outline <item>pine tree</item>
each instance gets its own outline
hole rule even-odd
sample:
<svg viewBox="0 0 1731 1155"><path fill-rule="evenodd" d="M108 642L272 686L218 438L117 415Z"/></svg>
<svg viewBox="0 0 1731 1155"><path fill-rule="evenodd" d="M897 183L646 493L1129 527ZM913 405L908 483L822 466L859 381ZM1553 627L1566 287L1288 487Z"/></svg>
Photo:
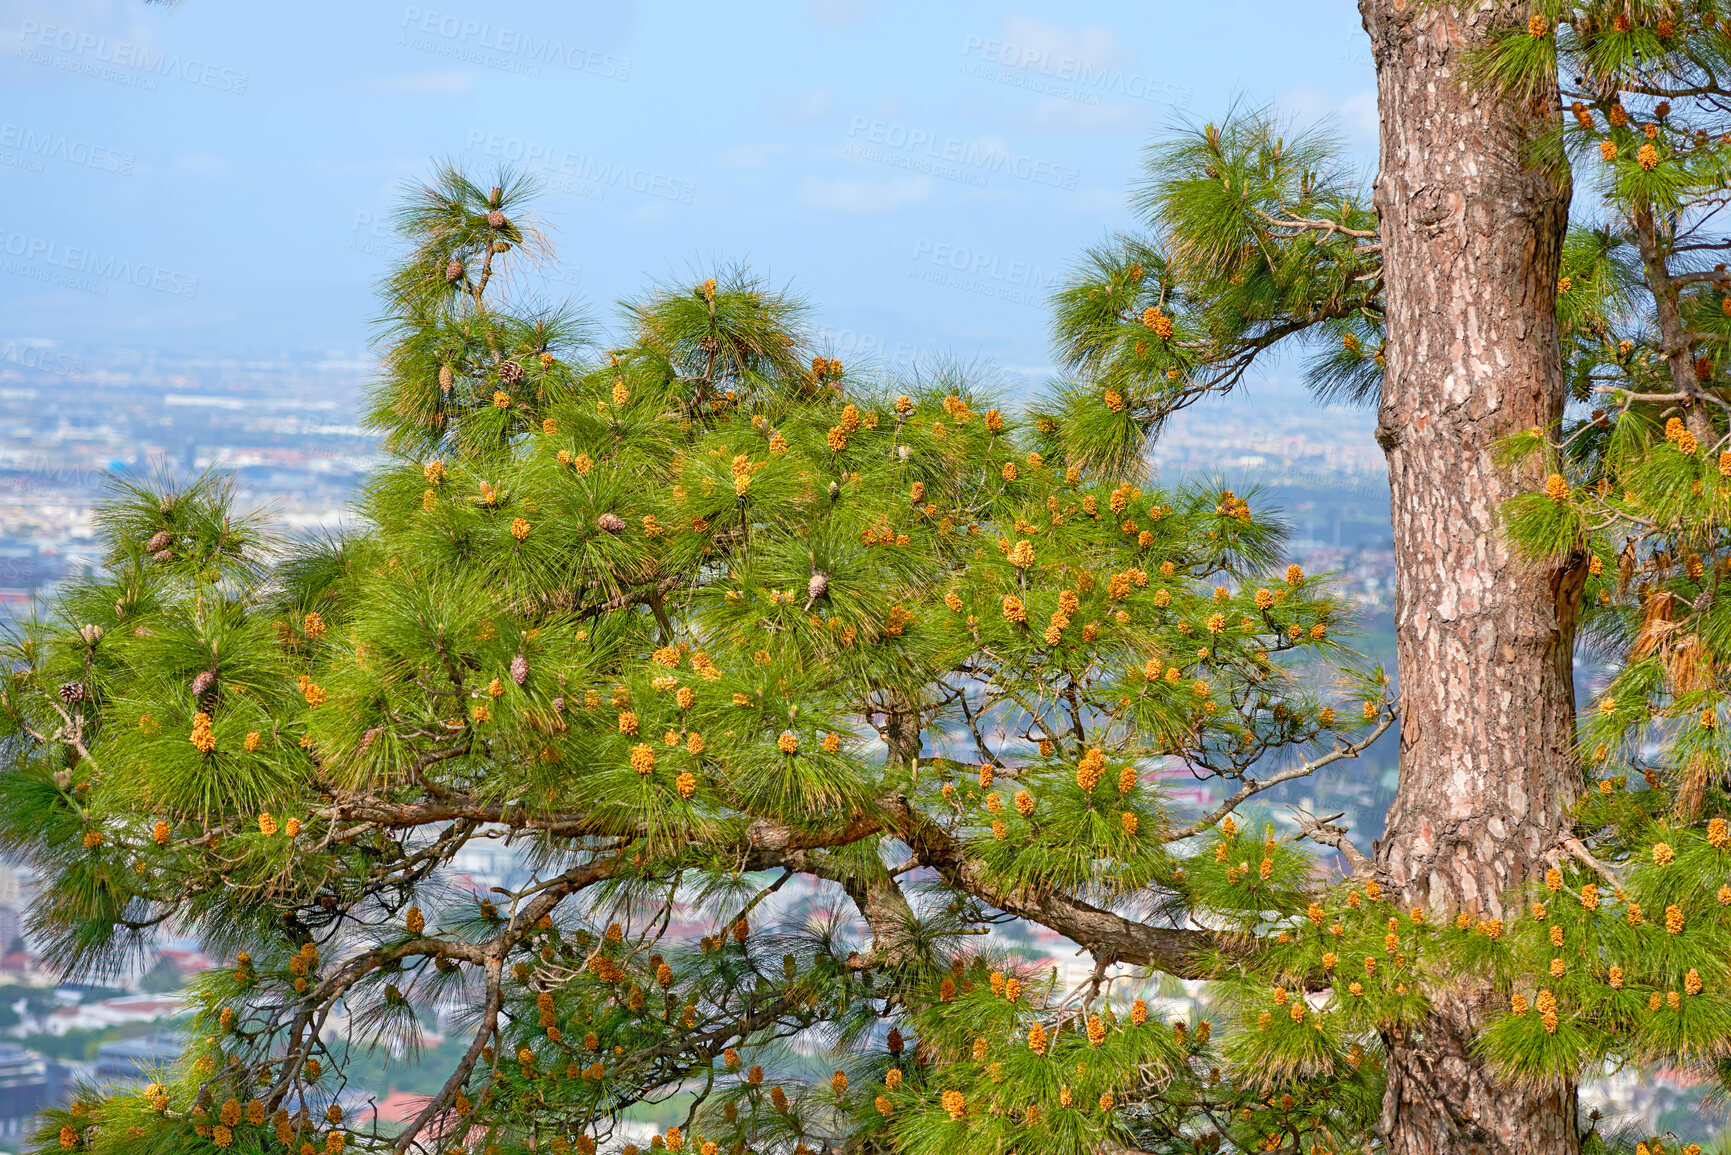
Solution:
<svg viewBox="0 0 1731 1155"><path fill-rule="evenodd" d="M1239 381L1265 351L1300 342L1321 391L1373 396L1402 365L1388 208L1352 180L1334 144L1245 111L1157 148L1138 199L1149 229L1090 251L1056 302L1068 383L1019 411L954 367L898 381L840 364L813 341L800 301L734 268L650 288L606 345L588 320L517 294L515 274L547 253L526 182L439 171L399 217L412 253L385 282L385 374L369 410L394 457L365 488L362 528L334 541L292 545L237 511L219 479L131 485L102 511L103 574L74 584L9 643L0 839L44 872L32 933L56 963L100 975L171 923L235 960L199 982L187 1057L142 1090L86 1089L36 1137L40 1151L585 1151L614 1147L621 1112L684 1091L682 1116L649 1146L674 1151L1094 1152L1612 1149L1615 1140L1574 1115L1574 1087L1608 1060L1687 1064L1719 1080L1731 1032L1731 809L1719 747L1720 521L1731 474L1715 377L1731 307L1708 229L1725 148L1711 68L1728 46L1717 22L1623 8L1491 19L1449 63L1496 100L1527 100L1575 72L1581 104L1513 160L1603 176L1606 202L1560 246L1552 372L1602 409L1564 423L1562 409L1480 444L1498 481L1478 545L1583 590L1583 629L1620 668L1580 728L1591 788L1533 800L1549 832L1473 893L1413 876L1404 843L1367 858L1343 829L1306 814L1294 840L1256 808L1259 793L1358 754L1396 721L1388 682L1351 653L1352 615L1325 579L1283 563L1279 520L1230 490L1152 485L1140 472L1147 440L1170 413ZM431 1006L465 1005L466 1053L409 1129L392 1136L343 1114L348 1044L412 1045ZM1050 927L1093 956L1094 976L1073 991L981 933L1015 919ZM505 836L528 848L537 879L515 892L473 893L442 871L467 844ZM1171 814L1145 770L1168 757L1223 785L1222 805L1188 821ZM1159 1022L1160 976L1210 981L1208 1018ZM799 876L836 904L836 918L781 925L774 897ZM1304 839L1339 852L1349 876L1322 879ZM1414 1070L1450 1046L1454 1065L1423 1095ZM788 1041L831 1045L834 1073L817 1074ZM1466 1112L1441 1130L1431 1106L1454 1087ZM1496 750L1575 766L1573 728L1558 751ZM671 918L694 908L708 931L687 941Z"/></svg>
<svg viewBox="0 0 1731 1155"><path fill-rule="evenodd" d="M1527 956L1455 955L1418 1016L1384 1019L1384 1141L1390 1151L1573 1151L1603 1142L1592 1119L1577 1119L1576 1084L1607 1061L1683 1061L1718 1082L1725 1029L1699 963L1718 955L1724 859L1699 858L1662 893L1638 894L1630 869L1672 863L1678 822L1717 850L1724 835L1722 764L1652 717L1686 718L1715 734L1709 702L1670 699L1711 685L1710 673L1656 673L1648 659L1671 643L1711 670L1712 515L1570 509L1583 474L1603 499L1648 460L1632 429L1666 430L1670 444L1711 460L1723 447L1722 397L1713 385L1728 307L1712 311L1731 279L1711 258L1728 243L1712 229L1727 144L1718 72L1730 46L1716 5L1365 6L1378 57L1384 152L1374 199L1341 174L1337 153L1313 135L1284 140L1266 116L1240 115L1155 151L1142 201L1154 231L1093 253L1096 274L1069 294L1063 324L1075 368L1120 376L1111 396L1140 411L1145 429L1209 392L1232 388L1257 356L1278 343L1306 347L1308 377L1321 393L1380 399L1378 439L1389 453L1395 517L1403 721L1401 787L1374 862L1339 844L1354 865L1421 916L1501 939L1508 925ZM1576 746L1570 658L1583 612L1587 640L1626 665L1612 691L1640 686L1627 711L1605 706ZM1132 315L1104 292L1112 265L1164 269L1157 310L1143 317L1166 343L1115 340L1115 327ZM1667 770L1642 766L1650 818L1670 808L1667 827L1602 812L1603 796L1628 780L1604 762L1654 743ZM1633 967L1617 953L1663 957L1640 1004L1663 1018L1638 1022L1615 1006ZM1586 920L1559 927L1546 898L1566 884L1577 867ZM1691 578L1673 602L1640 587L1622 608L1634 571ZM1564 236L1572 178L1585 174L1601 193ZM1658 929L1614 938L1597 924L1600 889L1628 926ZM1605 412L1564 422L1565 403L1615 389ZM1704 498L1704 471L1665 478L1664 492ZM1170 340L1195 361L1168 366ZM1610 557L1621 558L1621 579L1603 577Z"/></svg>
<svg viewBox="0 0 1731 1155"><path fill-rule="evenodd" d="M140 1092L84 1094L43 1131L45 1150L343 1150L414 1142L498 1150L590 1150L631 1104L702 1086L665 1148L815 1149L845 1135L879 1149L929 1150L975 1131L1055 1150L1091 1150L1133 1134L1178 1135L1207 1110L1270 1110L1250 1084L1208 1082L1209 1025L1176 1032L1103 975L1116 962L1199 978L1251 952L1270 910L1303 911L1307 855L1231 814L1269 784L1266 759L1299 751L1286 779L1358 752L1393 722L1384 680L1341 647L1352 620L1327 583L1281 563L1279 522L1229 490L1151 487L1048 416L1021 417L954 368L899 383L858 374L814 347L800 302L733 269L629 303L621 341L596 349L583 318L528 307L502 291L540 238L521 181L483 188L444 170L400 214L412 253L386 281L386 373L369 410L396 457L365 488L361 532L294 546L236 512L220 481L131 486L102 511L103 576L76 583L14 639L4 707L16 756L0 835L50 879L33 917L35 939L62 966L101 974L169 921L236 959L200 985L187 1061ZM461 998L474 1008L469 1050L404 1137L385 1139L330 1110L342 1085L344 1042L323 1027L341 1006L355 1042L405 1043L428 1006ZM1004 917L1034 919L1094 949L1102 975L1077 997L976 936ZM507 835L531 846L538 882L511 895L453 892L438 873L468 842ZM1181 824L1140 771L1161 756L1183 758L1233 791L1216 813ZM777 927L762 904L794 874L818 881L859 923ZM802 1080L777 1040L812 1031L847 1045L833 1078ZM674 899L705 911L714 932L692 943L666 933Z"/></svg>

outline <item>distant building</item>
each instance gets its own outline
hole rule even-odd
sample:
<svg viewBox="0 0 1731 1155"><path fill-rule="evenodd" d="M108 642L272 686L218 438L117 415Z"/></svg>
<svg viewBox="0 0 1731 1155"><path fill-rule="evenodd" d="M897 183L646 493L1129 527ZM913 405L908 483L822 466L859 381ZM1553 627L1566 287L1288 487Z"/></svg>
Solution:
<svg viewBox="0 0 1731 1155"><path fill-rule="evenodd" d="M34 889L30 875L8 863L0 863L0 952L8 951L22 941L22 923L21 914L28 902Z"/></svg>
<svg viewBox="0 0 1731 1155"><path fill-rule="evenodd" d="M0 1139L14 1138L35 1126L35 1116L50 1099L51 1094L49 1065L44 1059L16 1043L0 1042Z"/></svg>
<svg viewBox="0 0 1731 1155"><path fill-rule="evenodd" d="M89 1004L80 1004L62 1007L50 1013L43 1026L46 1033L60 1037L73 1030L93 1031L132 1024L154 1022L173 1018L185 1012L185 1003L178 994L161 995L130 995Z"/></svg>
<svg viewBox="0 0 1731 1155"><path fill-rule="evenodd" d="M29 986L45 987L54 986L58 980L58 976L43 967L40 960L29 952L20 950L7 953L0 957L0 981Z"/></svg>
<svg viewBox="0 0 1731 1155"><path fill-rule="evenodd" d="M214 961L200 951L187 949L161 948L157 955L158 960L165 959L173 963L182 975L192 975L212 968L216 965Z"/></svg>
<svg viewBox="0 0 1731 1155"><path fill-rule="evenodd" d="M120 1085L145 1082L150 1072L173 1063L181 1056L184 1044L176 1035L164 1033L142 1038L100 1044L92 1076L102 1085Z"/></svg>
<svg viewBox="0 0 1731 1155"><path fill-rule="evenodd" d="M491 886L508 885L523 872L517 847L503 845L501 840L478 838L468 842L453 857L448 867L455 874L468 875L476 890L484 890Z"/></svg>
<svg viewBox="0 0 1731 1155"><path fill-rule="evenodd" d="M371 1105L360 1113L357 1119L359 1125L374 1121L401 1126L413 1121L425 1108L430 1099L428 1095L417 1095L393 1089L384 1098Z"/></svg>

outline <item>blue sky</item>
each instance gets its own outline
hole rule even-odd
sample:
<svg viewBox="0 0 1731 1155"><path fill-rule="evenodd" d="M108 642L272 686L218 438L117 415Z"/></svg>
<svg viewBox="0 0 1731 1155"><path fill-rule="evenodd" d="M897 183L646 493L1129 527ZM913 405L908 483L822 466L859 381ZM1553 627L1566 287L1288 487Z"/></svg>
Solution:
<svg viewBox="0 0 1731 1155"><path fill-rule="evenodd" d="M1143 146L1181 117L1215 117L1236 97L1279 105L1303 121L1331 115L1369 170L1374 160L1374 74L1354 5L1341 0L1217 3L916 3L899 0L761 0L755 3L324 0L186 0L169 10L130 0L0 0L0 338L37 337L80 346L360 355L367 341L373 286L394 244L383 224L399 186L445 155L487 172L502 159L542 172L548 188L540 207L563 264L537 291L580 299L607 322L619 297L720 261L740 261L807 296L839 356L896 363L937 352L1039 375L1048 365L1044 292L1083 246L1132 223L1125 198Z"/></svg>

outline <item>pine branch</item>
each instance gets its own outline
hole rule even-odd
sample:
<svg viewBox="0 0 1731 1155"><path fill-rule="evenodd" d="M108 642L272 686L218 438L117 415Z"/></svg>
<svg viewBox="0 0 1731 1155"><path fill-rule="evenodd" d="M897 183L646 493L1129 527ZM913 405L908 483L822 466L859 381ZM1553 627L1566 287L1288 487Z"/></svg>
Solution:
<svg viewBox="0 0 1731 1155"><path fill-rule="evenodd" d="M1209 814L1193 823L1163 835L1163 840L1169 843L1186 839L1213 827L1245 801L1261 792L1286 782L1309 776L1317 770L1340 760L1358 757L1386 732L1398 718L1398 707L1390 706L1384 709L1378 724L1368 735L1352 742L1338 745L1329 753L1263 779L1250 779Z"/></svg>
<svg viewBox="0 0 1731 1155"><path fill-rule="evenodd" d="M932 821L909 806L904 798L888 804L899 832L922 865L936 869L946 883L1005 912L1041 924L1087 947L1102 959L1152 967L1180 978L1206 978L1215 973L1209 955L1242 953L1248 945L1238 936L1207 930L1149 926L1061 893L1029 889L1005 890L993 883L984 864L968 855L959 843Z"/></svg>

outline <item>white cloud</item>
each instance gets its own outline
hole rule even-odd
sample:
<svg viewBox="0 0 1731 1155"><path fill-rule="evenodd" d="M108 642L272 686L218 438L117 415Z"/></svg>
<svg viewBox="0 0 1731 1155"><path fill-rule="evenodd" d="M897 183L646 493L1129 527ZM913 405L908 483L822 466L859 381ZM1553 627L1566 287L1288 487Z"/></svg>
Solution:
<svg viewBox="0 0 1731 1155"><path fill-rule="evenodd" d="M810 176L797 188L796 197L805 206L821 210L860 213L883 212L928 199L931 193L931 181L925 177L907 177L884 182L872 182L844 179L832 181Z"/></svg>
<svg viewBox="0 0 1731 1155"><path fill-rule="evenodd" d="M1091 221L1103 219L1115 222L1126 219L1127 199L1125 185L1087 185L1078 188L1064 198L1053 198L1054 211L1063 211L1080 219ZM1133 171L1127 167L1122 173L1101 175L1121 176L1126 182Z"/></svg>
<svg viewBox="0 0 1731 1155"><path fill-rule="evenodd" d="M894 97L888 97L866 107L863 114L873 119L898 119L907 115L908 109L904 102Z"/></svg>
<svg viewBox="0 0 1731 1155"><path fill-rule="evenodd" d="M1341 104L1339 114L1343 125L1356 143L1367 143L1374 146L1378 143L1380 124L1376 93L1372 91L1362 91L1349 97Z"/></svg>
<svg viewBox="0 0 1731 1155"><path fill-rule="evenodd" d="M1137 90L1161 84L1136 72L1138 58L1113 29L1102 26L1067 28L1025 14L1005 17L992 40L969 37L967 52L985 85L968 101L969 115L981 123L1049 133L1140 132L1150 127L1149 109L1118 98L1126 88ZM1032 104L1008 97L1024 89L1037 98Z"/></svg>
<svg viewBox="0 0 1731 1155"><path fill-rule="evenodd" d="M1050 73L1082 63L1094 69L1126 68L1135 64L1136 56L1119 39L1115 31L1102 25L1070 30L1031 16L1013 15L1003 20L1000 33L1006 52L1005 64Z"/></svg>
<svg viewBox="0 0 1731 1155"><path fill-rule="evenodd" d="M1301 87L1285 93L1279 102L1280 110L1304 125L1313 124L1333 114L1336 108L1332 98L1313 88Z"/></svg>
<svg viewBox="0 0 1731 1155"><path fill-rule="evenodd" d="M1092 105L1064 99L1053 98L1042 101L1033 111L1033 127L1049 131L1075 132L1145 130L1151 117L1148 112L1123 101L1113 101Z"/></svg>
<svg viewBox="0 0 1731 1155"><path fill-rule="evenodd" d="M742 145L723 152L718 158L720 163L733 168L761 169L774 159L792 152L789 146L773 143L764 143L754 145Z"/></svg>
<svg viewBox="0 0 1731 1155"><path fill-rule="evenodd" d="M43 65L43 61L57 61L64 65L78 62L89 50L63 48L64 39L69 33L75 46L83 36L101 37L110 44L121 42L135 48L156 48L155 20L167 17L167 8L153 9L151 17L117 0L9 0L0 6L0 45L7 46L0 53L0 82L25 85L55 84L77 73Z"/></svg>
<svg viewBox="0 0 1731 1155"><path fill-rule="evenodd" d="M9 21L16 19L21 27L26 23L83 29L99 25L114 25L123 21L132 25L135 33L144 32L149 26L142 13L130 10L134 7L121 0L10 0L3 6L4 14L0 18Z"/></svg>
<svg viewBox="0 0 1731 1155"><path fill-rule="evenodd" d="M227 160L214 154L204 153L179 155L175 159L175 167L183 172L200 176L226 176L232 171L231 166Z"/></svg>
<svg viewBox="0 0 1731 1155"><path fill-rule="evenodd" d="M820 86L788 98L771 98L764 100L765 115L774 120L806 123L825 120L835 115L836 109L833 96L825 87Z"/></svg>
<svg viewBox="0 0 1731 1155"><path fill-rule="evenodd" d="M862 22L874 14L880 5L880 0L811 0L809 8L810 19L821 26L835 28L848 27Z"/></svg>
<svg viewBox="0 0 1731 1155"><path fill-rule="evenodd" d="M1376 147L1378 140L1378 112L1375 92L1368 90L1358 92L1344 98L1338 98L1308 87L1300 87L1289 92L1280 100L1279 107L1302 125L1308 126L1327 121L1341 133L1354 148Z"/></svg>
<svg viewBox="0 0 1731 1155"><path fill-rule="evenodd" d="M366 86L375 91L415 95L438 94L461 95L474 91L474 78L469 72L453 71L448 72L407 74L372 78Z"/></svg>
<svg viewBox="0 0 1731 1155"><path fill-rule="evenodd" d="M1103 100L1098 103L1088 103L1056 96L1043 98L1034 104L1005 100L995 92L972 92L964 98L960 109L968 118L984 126L1021 132L1031 131L1068 135L1097 132L1125 132L1144 133L1159 126L1161 118L1158 110L1118 100Z"/></svg>

